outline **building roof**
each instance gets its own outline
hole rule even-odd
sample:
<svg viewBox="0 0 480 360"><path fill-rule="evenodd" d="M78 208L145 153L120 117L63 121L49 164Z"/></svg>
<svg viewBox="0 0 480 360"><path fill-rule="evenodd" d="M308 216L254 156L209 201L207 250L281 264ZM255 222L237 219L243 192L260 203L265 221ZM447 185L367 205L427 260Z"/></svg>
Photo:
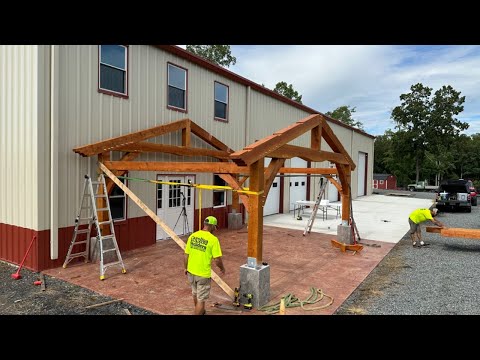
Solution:
<svg viewBox="0 0 480 360"><path fill-rule="evenodd" d="M391 174L373 174L373 179L378 180L385 180L389 177L394 175Z"/></svg>
<svg viewBox="0 0 480 360"><path fill-rule="evenodd" d="M257 91L283 102L307 112L311 114L321 114L330 121L338 125L352 130L363 135L372 138L376 137L361 130L348 125L340 121L330 117L318 111L279 94L267 88L230 71L218 65L177 46L171 45L152 45L194 63L211 71L217 73L238 83L248 86Z"/></svg>

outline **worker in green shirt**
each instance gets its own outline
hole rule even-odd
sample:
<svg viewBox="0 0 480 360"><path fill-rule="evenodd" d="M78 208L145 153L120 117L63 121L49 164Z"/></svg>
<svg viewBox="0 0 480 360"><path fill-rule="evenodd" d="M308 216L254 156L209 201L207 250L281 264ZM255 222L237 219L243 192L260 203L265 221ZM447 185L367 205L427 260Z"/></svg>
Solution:
<svg viewBox="0 0 480 360"><path fill-rule="evenodd" d="M211 287L211 260L214 259L216 264L224 276L225 272L225 268L222 261L222 253L219 241L217 237L213 235L217 228L217 220L214 216L209 216L205 219L203 229L193 233L189 236L185 249L185 255L184 259L185 271L192 288L192 294L195 307L194 312L195 315L205 315L205 301L208 299Z"/></svg>
<svg viewBox="0 0 480 360"><path fill-rule="evenodd" d="M421 232L420 224L426 221L431 221L438 226L442 228L446 226L443 223L433 218L439 213L437 208L430 209L420 208L421 209L414 210L409 216L410 231L409 233L414 247L417 246L417 239L419 242L419 246L424 246L429 244L424 243L422 239Z"/></svg>

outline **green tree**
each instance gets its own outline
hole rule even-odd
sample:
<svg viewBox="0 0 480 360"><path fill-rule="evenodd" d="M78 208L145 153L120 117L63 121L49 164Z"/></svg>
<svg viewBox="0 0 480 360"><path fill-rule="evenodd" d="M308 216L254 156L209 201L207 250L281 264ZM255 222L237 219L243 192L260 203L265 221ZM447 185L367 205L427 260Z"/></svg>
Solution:
<svg viewBox="0 0 480 360"><path fill-rule="evenodd" d="M391 117L396 123L396 128L400 131L407 132L411 142L411 146L404 147L401 153L405 155L408 150L410 155L413 155L415 166L415 180L418 181L427 150L431 152L437 152L442 150L449 151L452 144L458 138L460 131L467 129L469 125L458 120L453 116L459 114L463 109L463 104L466 97L460 97L460 92L455 91L451 86L444 86L435 92L433 99L431 97L433 89L425 86L420 83L411 86L410 93L400 95L401 104L393 109Z"/></svg>
<svg viewBox="0 0 480 360"><path fill-rule="evenodd" d="M387 130L384 135L377 136L374 141L374 166L373 173L386 174L391 173L387 164L389 155L390 155L392 146L392 142L391 138L392 134L391 130Z"/></svg>
<svg viewBox="0 0 480 360"><path fill-rule="evenodd" d="M221 66L228 67L236 64L236 57L231 54L230 45L186 45L186 50L204 58Z"/></svg>
<svg viewBox="0 0 480 360"><path fill-rule="evenodd" d="M364 130L363 127L363 123L359 121L355 121L352 116L353 113L356 112L356 108L344 105L339 107L331 112L330 111L326 113L326 115L338 120L348 125L359 128L359 129Z"/></svg>
<svg viewBox="0 0 480 360"><path fill-rule="evenodd" d="M273 90L273 91L278 93L299 103L302 104L302 95L298 95L300 94L295 90L294 89L292 84L286 84L288 83L281 81L283 82L278 82Z"/></svg>

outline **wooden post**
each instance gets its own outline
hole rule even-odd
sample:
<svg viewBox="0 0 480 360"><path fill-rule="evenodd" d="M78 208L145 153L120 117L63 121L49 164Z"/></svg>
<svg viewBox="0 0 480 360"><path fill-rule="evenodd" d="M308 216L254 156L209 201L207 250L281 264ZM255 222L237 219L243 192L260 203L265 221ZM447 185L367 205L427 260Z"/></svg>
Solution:
<svg viewBox="0 0 480 360"><path fill-rule="evenodd" d="M351 170L350 166L343 166L337 164L337 167L342 185L342 221L349 221L350 217L350 209L351 193L350 189L351 177Z"/></svg>
<svg viewBox="0 0 480 360"><path fill-rule="evenodd" d="M256 258L258 264L262 262L263 232L263 212L262 197L264 189L264 158L262 158L250 165L250 182L249 191L260 192L260 195L249 195L249 208L248 231L248 243L247 256L250 257Z"/></svg>
<svg viewBox="0 0 480 360"><path fill-rule="evenodd" d="M102 187L99 187L99 192L101 193L105 192L107 196L106 198L97 198L96 203L97 208L107 208L108 194L107 190L109 185L113 188L113 182L107 177L105 180L105 182L107 189L102 189ZM110 161L110 152L105 152L98 155L99 162ZM108 217L106 211L100 211L98 214L98 221L101 222L106 221ZM105 224L100 226L101 231L103 236L110 234L110 226ZM96 181L98 179L92 179L92 181ZM86 239L89 241L91 239Z"/></svg>

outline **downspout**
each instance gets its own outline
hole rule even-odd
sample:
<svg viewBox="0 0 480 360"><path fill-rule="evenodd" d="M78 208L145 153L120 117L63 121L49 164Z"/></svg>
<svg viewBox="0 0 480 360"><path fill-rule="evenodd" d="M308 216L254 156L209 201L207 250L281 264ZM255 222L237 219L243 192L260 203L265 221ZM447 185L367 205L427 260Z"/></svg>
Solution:
<svg viewBox="0 0 480 360"><path fill-rule="evenodd" d="M251 90L250 86L247 86L246 103L246 109L245 126L244 145L245 147L250 144L248 142L248 137L250 125L250 104Z"/></svg>
<svg viewBox="0 0 480 360"><path fill-rule="evenodd" d="M58 259L58 140L59 126L58 122L59 88L59 52L58 45L51 45L50 48L50 129L50 259L54 260Z"/></svg>

